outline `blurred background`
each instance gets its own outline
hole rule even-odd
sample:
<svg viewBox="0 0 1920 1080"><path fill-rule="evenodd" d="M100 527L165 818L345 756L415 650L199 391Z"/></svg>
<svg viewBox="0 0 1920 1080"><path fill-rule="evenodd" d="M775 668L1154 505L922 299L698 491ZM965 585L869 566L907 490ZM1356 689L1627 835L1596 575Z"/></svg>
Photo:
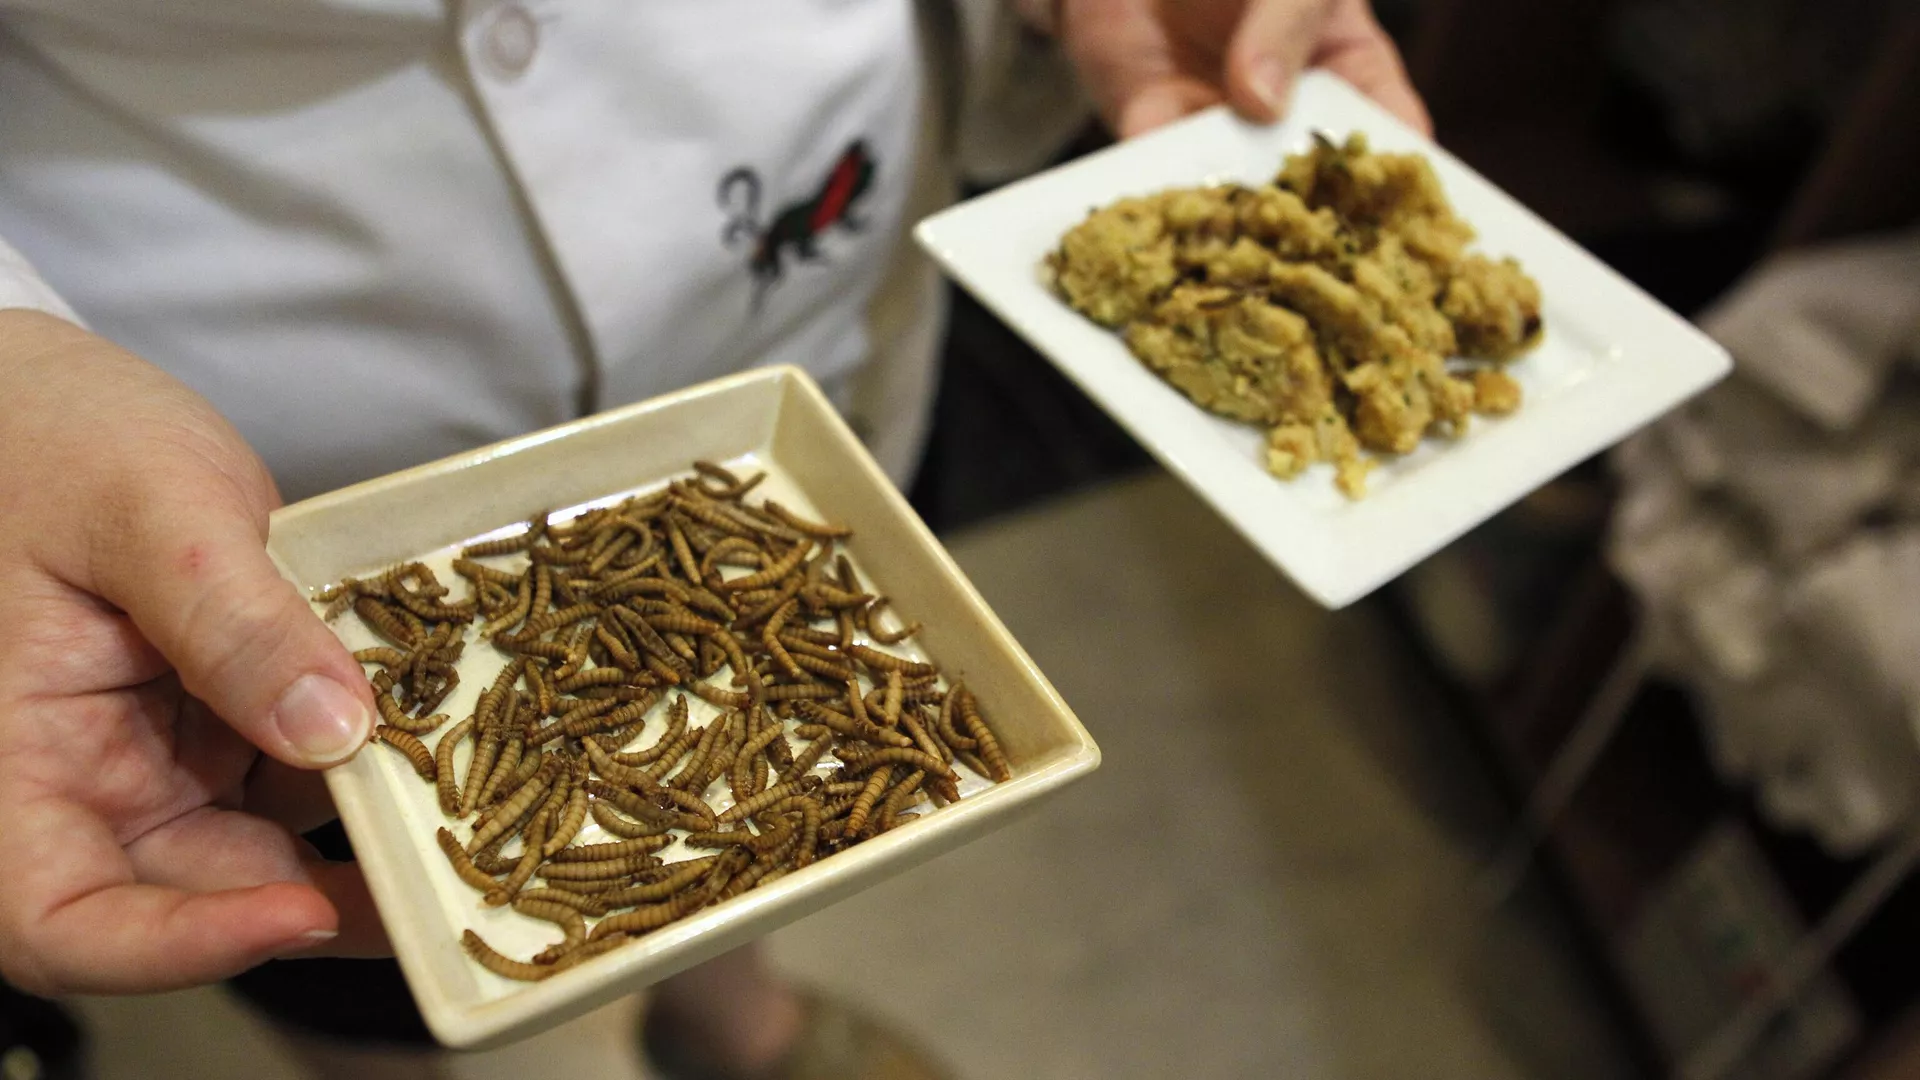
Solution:
<svg viewBox="0 0 1920 1080"><path fill-rule="evenodd" d="M956 290L936 422L913 502L1103 744L1105 768L1042 815L773 935L782 969L900 1021L965 1077L1502 1077L1873 1078L1920 1075L1920 748L1920 531L1920 435L1908 371L1920 352L1920 12L1900 0L1376 0L1434 114L1440 143L1633 281L1728 344L1740 368L1729 384L1602 461L1588 462L1354 609L1328 614L1301 597L1020 340ZM321 1077L338 1067L213 989L149 999L0 1005L0 1077ZM627 1004L513 1049L435 1064L402 1049L368 1047L354 1061L355 1075L641 1076ZM1060 159L1098 150L1106 136L1090 124ZM924 925L952 934L929 959Z"/></svg>

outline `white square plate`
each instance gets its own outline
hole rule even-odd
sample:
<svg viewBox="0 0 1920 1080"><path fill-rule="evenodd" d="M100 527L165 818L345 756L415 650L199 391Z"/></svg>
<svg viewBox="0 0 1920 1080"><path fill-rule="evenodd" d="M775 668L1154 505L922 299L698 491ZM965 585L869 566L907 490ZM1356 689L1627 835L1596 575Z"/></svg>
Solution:
<svg viewBox="0 0 1920 1080"><path fill-rule="evenodd" d="M1218 108L991 193L921 221L915 236L950 274L1090 395L1307 593L1329 608L1339 608L1365 595L1568 468L1612 445L1721 378L1731 368L1727 352L1481 177L1330 74L1312 71L1300 81L1286 121L1271 127L1251 126ZM1080 316L1052 293L1041 272L1044 258L1089 211L1120 198L1178 186L1271 180L1287 154L1308 149L1314 131L1366 134L1375 150L1426 154L1459 214L1479 233L1474 251L1517 258L1542 287L1546 335L1541 345L1507 369L1524 388L1524 405L1505 420L1479 419L1457 444L1428 439L1417 451L1374 470L1365 499L1350 502L1333 487L1330 466L1317 466L1290 482L1274 478L1262 468L1262 434L1257 428L1212 416L1187 400L1132 356L1117 335Z"/></svg>
<svg viewBox="0 0 1920 1080"><path fill-rule="evenodd" d="M544 511L574 508L657 487L700 457L770 474L760 490L804 515L846 523L856 531L845 547L865 582L888 595L899 617L925 621L926 629L894 651L932 658L950 676L963 677L993 722L1012 769L1011 780L980 789L903 826L642 937L608 954L536 983L509 982L476 966L460 949L460 934L470 927L501 949L523 957L553 942L553 928L507 909L489 909L455 875L433 838L443 819L432 785L421 782L399 754L375 745L324 774L406 978L430 1030L448 1047L494 1045L569 1018L750 940L998 827L1098 766L1099 751L1085 730L802 370L784 367L748 372L361 484L281 509L272 515L268 549L284 575L305 590L416 558L443 571L460 545ZM498 651L475 640L460 660L461 684L444 710L463 717L505 660ZM351 649L376 643L351 615L333 625ZM657 738L666 704L661 702L642 741ZM463 773L472 749L463 745L454 758ZM426 738L435 746L451 724ZM708 709L693 703L696 723Z"/></svg>

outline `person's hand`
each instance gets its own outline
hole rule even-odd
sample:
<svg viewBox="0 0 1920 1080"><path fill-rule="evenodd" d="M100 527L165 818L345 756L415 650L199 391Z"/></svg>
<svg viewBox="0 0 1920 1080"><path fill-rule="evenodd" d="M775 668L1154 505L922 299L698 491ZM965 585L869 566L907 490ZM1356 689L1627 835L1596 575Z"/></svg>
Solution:
<svg viewBox="0 0 1920 1080"><path fill-rule="evenodd" d="M1294 80L1309 67L1323 67L1341 76L1418 130L1430 132L1430 120L1391 40L1374 19L1368 0L1058 0L1056 29L1110 128L1126 139L1224 101L1248 119L1266 123L1279 118Z"/></svg>
<svg viewBox="0 0 1920 1080"><path fill-rule="evenodd" d="M323 864L296 834L332 817L316 769L353 756L371 729L372 700L360 668L266 556L263 543L276 492L263 465L208 403L154 367L61 319L0 310L0 975L41 994L147 992L215 981L277 956L314 951L361 954L384 947L378 923L355 866Z"/></svg>

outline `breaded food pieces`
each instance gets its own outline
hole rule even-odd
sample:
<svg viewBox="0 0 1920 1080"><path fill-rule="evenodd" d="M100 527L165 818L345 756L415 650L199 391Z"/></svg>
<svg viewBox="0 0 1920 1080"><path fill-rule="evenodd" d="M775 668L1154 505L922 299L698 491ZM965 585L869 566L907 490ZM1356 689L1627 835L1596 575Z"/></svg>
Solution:
<svg viewBox="0 0 1920 1080"><path fill-rule="evenodd" d="M1147 313L1179 277L1174 262L1174 241L1167 228L1163 208L1165 196L1123 200L1107 208L1097 210L1065 237L1058 252L1050 259L1057 287L1075 309L1103 326L1118 327Z"/></svg>
<svg viewBox="0 0 1920 1080"><path fill-rule="evenodd" d="M1499 360L1507 360L1533 347L1542 330L1540 289L1512 258L1496 262L1477 255L1463 258L1448 282L1438 310L1454 325L1461 351L1471 356Z"/></svg>
<svg viewBox="0 0 1920 1080"><path fill-rule="evenodd" d="M1266 468L1287 479L1316 463L1332 464L1339 489L1357 499L1377 454L1406 454L1431 435L1456 438L1466 433L1472 414L1505 415L1520 406L1520 386L1499 368L1448 369L1449 356L1502 362L1531 348L1541 336L1540 289L1514 262L1466 254L1473 230L1455 216L1428 162L1416 155L1373 154L1357 134L1341 145L1319 136L1312 151L1289 158L1273 184L1176 189L1119 202L1095 212L1066 235L1047 262L1057 289L1070 304L1100 324L1119 329L1131 351L1170 384L1209 412L1267 427Z"/></svg>

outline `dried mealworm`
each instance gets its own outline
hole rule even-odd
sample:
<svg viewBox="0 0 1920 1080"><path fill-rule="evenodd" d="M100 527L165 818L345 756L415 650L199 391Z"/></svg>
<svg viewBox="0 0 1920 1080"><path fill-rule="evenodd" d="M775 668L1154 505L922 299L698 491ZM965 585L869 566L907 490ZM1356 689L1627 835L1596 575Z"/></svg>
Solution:
<svg viewBox="0 0 1920 1080"><path fill-rule="evenodd" d="M888 746L908 747L913 745L913 740L903 733L874 725L863 713L857 717L850 717L815 701L795 702L796 713L815 724L848 737Z"/></svg>
<svg viewBox="0 0 1920 1080"><path fill-rule="evenodd" d="M592 764L594 771L613 783L646 791L656 790L661 784L649 773L641 768L625 765L617 761L605 750L592 741L583 742L583 749Z"/></svg>
<svg viewBox="0 0 1920 1080"><path fill-rule="evenodd" d="M439 740L434 751L436 767L437 797L443 813L451 816L459 814L460 791L455 779L454 754L458 745L476 726L475 718L469 717L444 733Z"/></svg>
<svg viewBox="0 0 1920 1080"><path fill-rule="evenodd" d="M586 862L550 862L541 869L541 876L550 882L569 881L583 881L625 878L636 870L651 864L651 856L647 854L637 854L624 857Z"/></svg>
<svg viewBox="0 0 1920 1080"><path fill-rule="evenodd" d="M811 740L784 768L779 778L779 783L792 783L810 774L812 769L832 746L833 740L830 735Z"/></svg>
<svg viewBox="0 0 1920 1080"><path fill-rule="evenodd" d="M768 586L780 582L797 569L813 548L812 540L803 539L790 545L787 551L776 559L763 570L725 582L722 587L724 591L735 593Z"/></svg>
<svg viewBox="0 0 1920 1080"><path fill-rule="evenodd" d="M719 856L705 856L670 864L674 872L669 876L657 882L616 890L601 896L602 900L611 908L660 900L679 892L711 871L719 862Z"/></svg>
<svg viewBox="0 0 1920 1080"><path fill-rule="evenodd" d="M589 803L589 813L600 827L611 834L632 839L637 839L666 835L670 825L666 822L634 821L621 817L605 802L595 801Z"/></svg>
<svg viewBox="0 0 1920 1080"><path fill-rule="evenodd" d="M360 596L354 601L353 610L367 626L391 643L410 650L419 639L410 625L403 620L395 609L370 596Z"/></svg>
<svg viewBox="0 0 1920 1080"><path fill-rule="evenodd" d="M523 837L523 852L511 875L483 896L483 902L491 908L506 905L532 877L544 861L543 850L549 827L550 817L544 811L536 815Z"/></svg>
<svg viewBox="0 0 1920 1080"><path fill-rule="evenodd" d="M871 670L878 672L897 672L903 676L937 676L937 669L930 665L909 660L865 645L856 644L847 649L850 655Z"/></svg>
<svg viewBox="0 0 1920 1080"><path fill-rule="evenodd" d="M522 914L558 925L563 930L565 946L572 947L584 943L588 931L581 911L566 903L528 893L514 897L512 903L514 910Z"/></svg>
<svg viewBox="0 0 1920 1080"><path fill-rule="evenodd" d="M880 630L876 620L876 613L889 605L886 597L877 597L867 608L865 612L868 636L877 644L892 646L913 637L923 629L923 624L917 621L909 622L902 621L902 626L897 631L885 632Z"/></svg>
<svg viewBox="0 0 1920 1080"><path fill-rule="evenodd" d="M723 824L736 823L747 819L791 796L806 794L817 786L817 778L804 777L790 782L778 784L744 802L737 803L718 816L718 821Z"/></svg>
<svg viewBox="0 0 1920 1080"><path fill-rule="evenodd" d="M437 831L436 839L458 877L468 885L483 892L492 890L497 884L496 880L476 867L474 863L451 831L443 827Z"/></svg>
<svg viewBox="0 0 1920 1080"><path fill-rule="evenodd" d="M968 694L961 707L963 720L969 732L978 745L978 756L987 766L989 778L998 783L1010 779L1011 773L1008 761L996 737L976 710L972 696Z"/></svg>
<svg viewBox="0 0 1920 1080"><path fill-rule="evenodd" d="M951 747L957 750L974 750L978 745L972 737L961 734L955 727L956 703L966 692L963 682L955 682L942 698L936 720L936 729L941 738Z"/></svg>
<svg viewBox="0 0 1920 1080"><path fill-rule="evenodd" d="M557 968L512 960L496 951L472 930L468 928L462 935L462 946L471 958L483 968L502 977L519 981L540 981L552 975Z"/></svg>
<svg viewBox="0 0 1920 1080"><path fill-rule="evenodd" d="M363 664L373 663L392 668L406 664L410 658L408 654L398 649L389 647L374 647L358 651L353 654L355 660Z"/></svg>
<svg viewBox="0 0 1920 1080"><path fill-rule="evenodd" d="M516 903L522 900L547 902L564 905L584 915L598 917L606 912L606 907L593 896L569 890L554 888L537 888L522 891L516 899Z"/></svg>
<svg viewBox="0 0 1920 1080"><path fill-rule="evenodd" d="M849 812L846 828L849 834L858 834L863 830L874 808L891 781L893 773L893 766L883 766L872 773L856 798Z"/></svg>
<svg viewBox="0 0 1920 1080"><path fill-rule="evenodd" d="M886 795L877 816L867 824L874 835L888 831L896 825L899 813L917 799L920 787L926 775L922 770L912 771Z"/></svg>
<svg viewBox="0 0 1920 1080"><path fill-rule="evenodd" d="M896 764L955 780L959 779L940 758L917 748L888 747L858 754L850 747L842 746L836 752L849 771L856 773L864 772L881 764Z"/></svg>
<svg viewBox="0 0 1920 1080"><path fill-rule="evenodd" d="M490 806L503 789L514 790L506 787L510 778L515 775L526 749L525 739L516 731L508 737L478 795L475 805L482 807Z"/></svg>
<svg viewBox="0 0 1920 1080"><path fill-rule="evenodd" d="M570 792L556 827L546 842L544 853L549 859L568 847L584 826L587 814L588 797L583 784L577 783Z"/></svg>
<svg viewBox="0 0 1920 1080"><path fill-rule="evenodd" d="M407 757L415 771L424 779L431 783L436 780L436 763L433 755L413 734L385 725L376 728L375 736Z"/></svg>
<svg viewBox="0 0 1920 1080"><path fill-rule="evenodd" d="M551 857L550 863L556 865L579 862L594 862L623 859L631 856L650 854L670 845L674 839L671 835L663 834L641 837L615 842L565 848Z"/></svg>
<svg viewBox="0 0 1920 1080"><path fill-rule="evenodd" d="M766 513L778 519L790 528L807 536L823 540L838 540L853 536L853 530L844 526L810 521L772 500L767 500L760 506Z"/></svg>
<svg viewBox="0 0 1920 1080"><path fill-rule="evenodd" d="M538 771L506 800L485 826L477 829L468 846L469 853L475 851L516 825L545 796L559 766L558 759L549 757L541 765Z"/></svg>

